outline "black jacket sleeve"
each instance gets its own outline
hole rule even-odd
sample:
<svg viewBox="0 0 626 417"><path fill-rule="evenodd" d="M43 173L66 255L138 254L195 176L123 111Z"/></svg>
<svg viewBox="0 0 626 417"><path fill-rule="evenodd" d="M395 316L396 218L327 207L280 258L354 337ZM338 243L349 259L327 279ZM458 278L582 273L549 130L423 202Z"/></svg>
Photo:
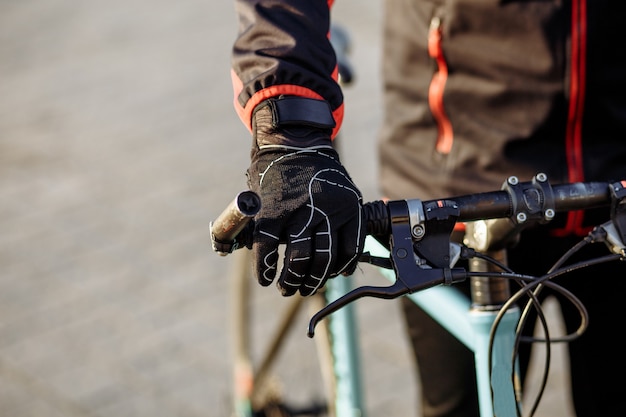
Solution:
<svg viewBox="0 0 626 417"><path fill-rule="evenodd" d="M252 111L262 101L268 98L283 95L293 95L326 100L330 104L338 129L343 115L343 97L337 81L337 62L329 37L331 0L236 0L235 5L239 23L238 35L233 47L232 56L232 76L236 110L245 125L249 127Z"/></svg>

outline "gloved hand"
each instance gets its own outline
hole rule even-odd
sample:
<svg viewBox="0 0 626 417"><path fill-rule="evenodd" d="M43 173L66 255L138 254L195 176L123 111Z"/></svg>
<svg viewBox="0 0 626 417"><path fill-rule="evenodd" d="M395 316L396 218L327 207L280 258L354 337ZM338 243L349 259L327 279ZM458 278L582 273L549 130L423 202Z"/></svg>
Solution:
<svg viewBox="0 0 626 417"><path fill-rule="evenodd" d="M274 281L277 271L279 243L286 243L284 262L277 285L283 296L293 295L298 290L302 296L311 295L324 286L328 278L353 273L363 248L366 231L362 207L362 195L345 170L331 144L330 134L334 123L328 104L323 101L291 97L268 100L258 106L253 117L253 142L250 167L248 171L249 188L261 195L262 209L256 217L252 250L254 267L259 283L266 287Z"/></svg>

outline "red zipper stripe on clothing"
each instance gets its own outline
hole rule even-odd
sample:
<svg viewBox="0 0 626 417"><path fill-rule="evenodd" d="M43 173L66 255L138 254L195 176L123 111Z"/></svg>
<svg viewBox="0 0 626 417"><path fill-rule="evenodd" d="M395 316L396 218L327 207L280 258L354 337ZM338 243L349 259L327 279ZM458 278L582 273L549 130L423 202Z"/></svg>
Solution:
<svg viewBox="0 0 626 417"><path fill-rule="evenodd" d="M429 55L436 61L438 68L434 74L429 87L428 98L431 112L438 126L438 135L436 143L436 150L442 154L446 154L450 153L453 143L453 131L451 123L445 111L443 103L443 97L445 85L448 77L448 69L443 52L442 45L442 36L439 18L435 17L431 22L428 39L428 47Z"/></svg>
<svg viewBox="0 0 626 417"><path fill-rule="evenodd" d="M573 0L572 5L572 18L571 22L572 30L571 38L572 42L570 88L570 97L568 117L566 132L566 150L568 173L568 179L571 183L584 181L584 175L582 141L582 128L586 81L586 43L587 31L586 20L587 16L586 9L586 0ZM568 213L566 224L562 229L553 230L553 234L557 236L564 236L569 234L586 235L590 229L582 227L584 211L573 211Z"/></svg>

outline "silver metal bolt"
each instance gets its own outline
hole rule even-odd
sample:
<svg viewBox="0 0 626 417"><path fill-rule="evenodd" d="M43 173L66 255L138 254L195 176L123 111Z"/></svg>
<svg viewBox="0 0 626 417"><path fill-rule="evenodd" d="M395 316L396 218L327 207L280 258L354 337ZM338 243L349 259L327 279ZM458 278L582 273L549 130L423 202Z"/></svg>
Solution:
<svg viewBox="0 0 626 417"><path fill-rule="evenodd" d="M527 220L527 216L526 213L522 212L521 212L517 214L516 218L518 222L519 223L523 223Z"/></svg>
<svg viewBox="0 0 626 417"><path fill-rule="evenodd" d="M517 177L515 176L510 176L507 180L510 185L517 185L519 181Z"/></svg>
<svg viewBox="0 0 626 417"><path fill-rule="evenodd" d="M543 182L547 181L547 175L544 173L539 173L536 175L536 179L541 182Z"/></svg>
<svg viewBox="0 0 626 417"><path fill-rule="evenodd" d="M421 225L415 225L412 230L412 234L414 238L419 239L420 239L424 236L425 232L424 227Z"/></svg>
<svg viewBox="0 0 626 417"><path fill-rule="evenodd" d="M552 209L547 209L544 214L545 219L548 220L552 220L555 216L555 211Z"/></svg>

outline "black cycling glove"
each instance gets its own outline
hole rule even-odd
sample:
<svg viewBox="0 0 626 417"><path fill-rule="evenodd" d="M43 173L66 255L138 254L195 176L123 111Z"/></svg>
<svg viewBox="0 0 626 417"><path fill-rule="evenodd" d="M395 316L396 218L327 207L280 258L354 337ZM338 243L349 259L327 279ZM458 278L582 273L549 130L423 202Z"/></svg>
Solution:
<svg viewBox="0 0 626 417"><path fill-rule="evenodd" d="M328 104L323 101L292 97L265 100L256 110L253 119L253 144L248 175L249 187L261 196L261 210L256 217L252 250L254 267L260 285L267 286L273 282L277 272L279 242L286 244L283 268L276 284L284 296L292 295L297 291L304 296L313 294L324 285L328 278L354 272L363 247L366 232L362 208L362 195L342 165L331 143L330 135L334 122Z"/></svg>

